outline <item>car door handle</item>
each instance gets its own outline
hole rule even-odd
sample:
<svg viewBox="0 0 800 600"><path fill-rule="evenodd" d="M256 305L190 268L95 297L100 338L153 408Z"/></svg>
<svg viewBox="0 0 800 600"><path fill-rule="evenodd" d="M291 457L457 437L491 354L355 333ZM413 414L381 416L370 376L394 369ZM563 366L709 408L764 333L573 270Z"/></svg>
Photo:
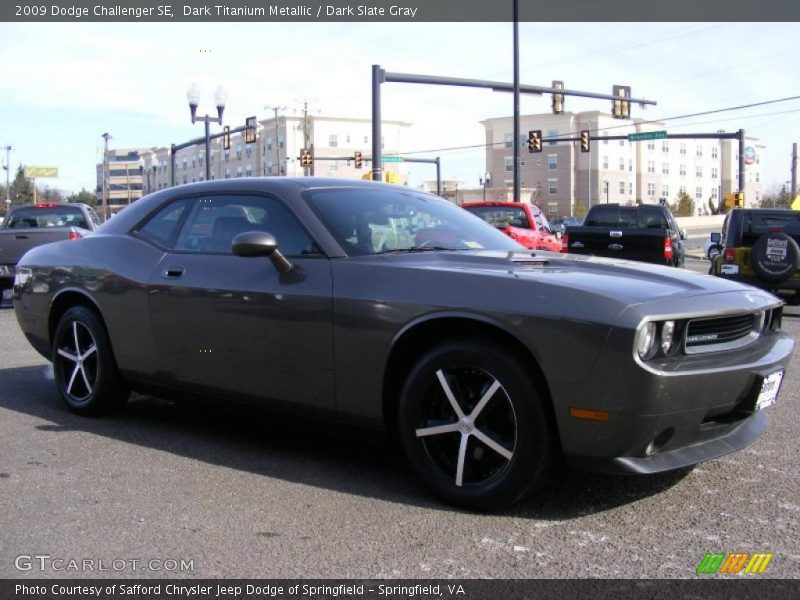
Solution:
<svg viewBox="0 0 800 600"><path fill-rule="evenodd" d="M20 234L13 236L18 240L24 240L29 239L29 236L27 235L18 235Z"/></svg>
<svg viewBox="0 0 800 600"><path fill-rule="evenodd" d="M181 267L169 267L164 273L164 278L179 278L185 273L185 268Z"/></svg>
<svg viewBox="0 0 800 600"><path fill-rule="evenodd" d="M623 245L614 243L615 244L609 244L608 247L609 250L615 250L615 251L624 249L623 248Z"/></svg>

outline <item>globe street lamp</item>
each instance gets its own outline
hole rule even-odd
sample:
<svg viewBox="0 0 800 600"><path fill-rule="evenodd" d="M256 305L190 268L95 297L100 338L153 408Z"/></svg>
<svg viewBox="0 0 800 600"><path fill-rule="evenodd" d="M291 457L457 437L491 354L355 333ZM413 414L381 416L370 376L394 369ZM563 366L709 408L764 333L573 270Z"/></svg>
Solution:
<svg viewBox="0 0 800 600"><path fill-rule="evenodd" d="M193 124L199 121L203 122L205 126L205 181L210 180L210 135L209 124L212 122L222 125L224 108L226 103L227 95L223 88L220 85L214 95L218 116L214 117L207 115L200 117L196 114L199 103L200 92L196 83L193 83L187 92L187 99L189 103L191 118Z"/></svg>

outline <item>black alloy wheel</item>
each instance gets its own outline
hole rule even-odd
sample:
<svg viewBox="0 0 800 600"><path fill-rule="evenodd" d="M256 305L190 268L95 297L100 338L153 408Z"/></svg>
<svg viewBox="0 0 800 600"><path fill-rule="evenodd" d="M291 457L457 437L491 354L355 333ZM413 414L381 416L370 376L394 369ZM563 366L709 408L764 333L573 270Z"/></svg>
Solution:
<svg viewBox="0 0 800 600"><path fill-rule="evenodd" d="M551 462L553 437L541 396L525 368L501 347L475 340L459 340L440 345L426 354L411 371L401 394L399 410L400 434L406 454L415 470L435 492L451 503L471 509L484 510L511 505L543 480Z"/></svg>
<svg viewBox="0 0 800 600"><path fill-rule="evenodd" d="M109 412L122 406L129 396L129 390L120 377L112 352L105 328L96 315L86 307L76 306L66 311L60 320L54 335L52 358L56 385L60 395L70 409L77 413L87 415L96 415Z"/></svg>

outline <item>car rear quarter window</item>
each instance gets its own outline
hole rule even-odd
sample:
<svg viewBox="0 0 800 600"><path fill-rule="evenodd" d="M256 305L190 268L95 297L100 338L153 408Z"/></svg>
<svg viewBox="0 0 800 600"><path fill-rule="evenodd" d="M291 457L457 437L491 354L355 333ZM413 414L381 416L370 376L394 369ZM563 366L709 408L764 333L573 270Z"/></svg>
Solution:
<svg viewBox="0 0 800 600"><path fill-rule="evenodd" d="M169 204L158 211L135 231L137 235L164 248L169 248L172 246L188 202L186 198Z"/></svg>

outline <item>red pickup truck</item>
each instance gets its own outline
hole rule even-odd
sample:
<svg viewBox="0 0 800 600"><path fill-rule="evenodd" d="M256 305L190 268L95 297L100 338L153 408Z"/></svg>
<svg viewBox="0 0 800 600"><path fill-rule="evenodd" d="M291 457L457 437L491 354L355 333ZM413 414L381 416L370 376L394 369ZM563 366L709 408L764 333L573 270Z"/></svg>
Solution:
<svg viewBox="0 0 800 600"><path fill-rule="evenodd" d="M560 239L553 233L545 216L537 206L525 203L489 201L483 202L468 202L460 205L466 210L486 221L501 230L507 235L525 247L536 250L562 251L562 245Z"/></svg>

